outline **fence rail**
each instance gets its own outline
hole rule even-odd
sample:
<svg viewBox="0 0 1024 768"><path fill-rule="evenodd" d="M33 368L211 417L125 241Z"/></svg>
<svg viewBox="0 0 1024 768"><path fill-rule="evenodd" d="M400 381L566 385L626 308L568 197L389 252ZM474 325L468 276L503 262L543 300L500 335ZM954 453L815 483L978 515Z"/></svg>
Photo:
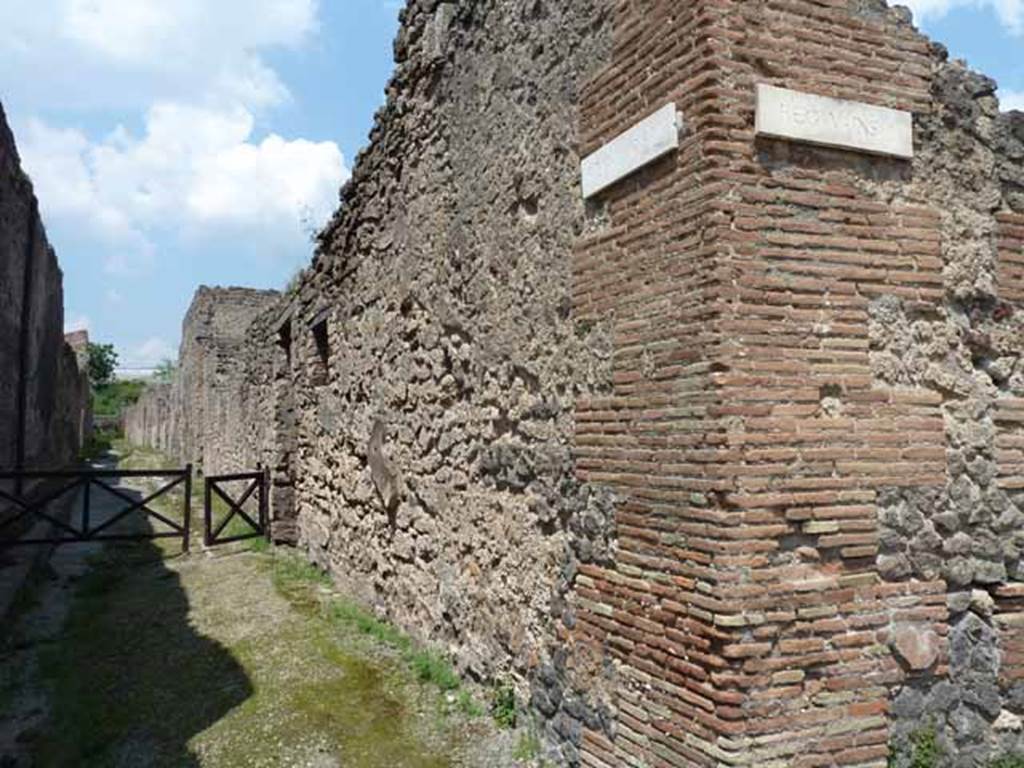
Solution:
<svg viewBox="0 0 1024 768"><path fill-rule="evenodd" d="M207 547L266 536L268 535L269 498L269 471L262 467L255 472L209 476L205 477L204 515L204 542ZM246 525L243 533L225 536L224 534L231 521L240 518ZM214 497L221 499L229 511L218 523L214 519ZM241 495L235 497L221 485L238 482L246 483ZM257 497L256 520L245 511L244 506L255 493Z"/></svg>
<svg viewBox="0 0 1024 768"><path fill-rule="evenodd" d="M142 541L167 538L181 538L183 552L188 552L191 527L191 503L192 465L179 470L64 470L42 471L0 471L0 481L14 481L18 490L30 481L63 481L56 489L44 488L34 498L27 496L24 490L7 491L0 489L0 501L14 506L14 513L0 514L0 548L21 545L64 544L100 541ZM149 505L180 486L185 486L180 522L154 509ZM97 488L128 505L104 515L102 519L94 520L93 492ZM165 480L160 488L144 497L137 498L131 494L141 495L139 491L123 488L109 481L124 478ZM4 537L19 521L49 523L53 535ZM142 521L157 520L169 529L162 531L153 529L137 532L114 532L113 527L133 516ZM80 490L79 500L72 499L71 511L66 520L47 511L47 507ZM75 514L76 501L80 501L79 514Z"/></svg>

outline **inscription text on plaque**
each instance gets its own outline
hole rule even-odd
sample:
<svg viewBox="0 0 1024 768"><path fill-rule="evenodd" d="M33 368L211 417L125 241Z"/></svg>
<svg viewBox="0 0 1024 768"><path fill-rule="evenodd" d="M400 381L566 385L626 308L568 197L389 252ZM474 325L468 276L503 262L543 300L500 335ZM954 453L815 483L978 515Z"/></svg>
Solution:
<svg viewBox="0 0 1024 768"><path fill-rule="evenodd" d="M762 84L758 84L757 92L756 131L758 135L854 150L875 154L903 158L913 158L913 125L911 113L857 102L814 95Z"/></svg>

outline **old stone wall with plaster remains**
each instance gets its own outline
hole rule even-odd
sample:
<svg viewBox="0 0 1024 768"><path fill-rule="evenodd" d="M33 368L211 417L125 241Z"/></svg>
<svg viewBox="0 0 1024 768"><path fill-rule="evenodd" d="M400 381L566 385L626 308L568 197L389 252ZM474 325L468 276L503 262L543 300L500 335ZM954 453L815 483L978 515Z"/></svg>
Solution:
<svg viewBox="0 0 1024 768"><path fill-rule="evenodd" d="M221 432L239 436L231 446L194 433L199 405L156 391L170 405L138 439L210 441L209 462L273 465L275 529L389 619L449 652L467 675L515 681L559 761L588 766L868 766L905 765L915 736L934 731L947 765L974 765L1024 747L1024 498L1024 341L1024 114L1000 112L993 81L966 69L915 30L907 13L876 0L604 0L490 3L412 0L404 12L388 99L311 265L296 287L267 307L222 359L233 371ZM680 133L655 160L583 202L580 161L672 104ZM785 120L758 120L758 92L784 98Z"/></svg>
<svg viewBox="0 0 1024 768"><path fill-rule="evenodd" d="M0 106L0 362L0 469L53 470L76 460L90 426L91 401L86 372L64 337L63 276L54 252L48 242L30 179L23 170L12 133Z"/></svg>

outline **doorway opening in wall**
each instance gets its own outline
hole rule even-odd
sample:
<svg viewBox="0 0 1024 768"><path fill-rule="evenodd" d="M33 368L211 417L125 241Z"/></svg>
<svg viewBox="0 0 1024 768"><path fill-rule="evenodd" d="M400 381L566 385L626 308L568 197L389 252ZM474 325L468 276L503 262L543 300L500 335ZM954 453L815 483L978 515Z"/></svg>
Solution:
<svg viewBox="0 0 1024 768"><path fill-rule="evenodd" d="M296 432L293 339L293 325L290 319L283 322L279 328L274 371L273 395L274 399L274 441L270 493L271 537L277 541L295 543L297 538L295 526L295 460Z"/></svg>
<svg viewBox="0 0 1024 768"><path fill-rule="evenodd" d="M284 356L284 363L286 367L290 369L292 360L292 333L291 322L289 321L283 324L278 332L278 345Z"/></svg>
<svg viewBox="0 0 1024 768"><path fill-rule="evenodd" d="M315 387L325 386L329 379L329 369L330 347L327 318L323 317L316 320L312 326L312 333L315 347L311 373L312 383Z"/></svg>

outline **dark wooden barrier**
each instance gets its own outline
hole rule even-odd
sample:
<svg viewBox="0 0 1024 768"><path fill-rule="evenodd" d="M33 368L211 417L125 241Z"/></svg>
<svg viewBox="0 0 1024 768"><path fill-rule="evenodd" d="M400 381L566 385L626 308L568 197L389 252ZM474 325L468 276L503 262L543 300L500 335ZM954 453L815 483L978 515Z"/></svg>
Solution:
<svg viewBox="0 0 1024 768"><path fill-rule="evenodd" d="M0 500L13 505L13 512L0 517L0 547L24 545L55 545L99 541L140 541L164 538L181 538L183 552L188 552L191 521L191 499L192 465L180 470L117 470L19 471L0 471L0 481L9 480L21 489L35 481L42 481L45 487L32 499L25 491L11 492L0 490ZM92 491L95 486L128 504L124 508L96 524L92 518ZM155 500L184 484L184 497L181 521L175 521L148 506ZM136 533L116 533L111 528L134 514L158 520L170 529L166 531L153 530ZM139 501L133 498L126 489L118 488L115 482L122 478L158 479L166 482L161 487ZM48 513L46 508L67 495L81 491L80 515L71 514L67 521ZM53 534L45 537L3 537L19 523L44 521L50 524Z"/></svg>

